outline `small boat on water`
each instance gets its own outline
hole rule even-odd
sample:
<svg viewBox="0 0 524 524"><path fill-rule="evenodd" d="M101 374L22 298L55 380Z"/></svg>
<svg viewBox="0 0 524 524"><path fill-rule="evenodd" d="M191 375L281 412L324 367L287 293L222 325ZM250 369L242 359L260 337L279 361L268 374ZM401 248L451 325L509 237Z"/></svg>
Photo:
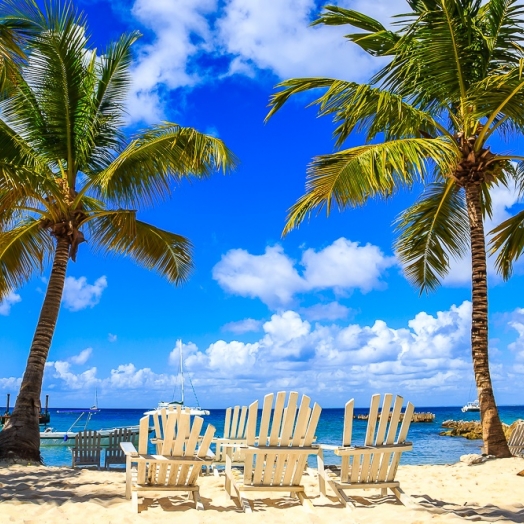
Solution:
<svg viewBox="0 0 524 524"><path fill-rule="evenodd" d="M80 431L84 431L88 429L88 425L93 415L97 414L101 411L96 404L88 409L72 409L56 410L60 414L74 414L79 413L79 415L67 431L56 431L53 427L48 427L43 431L40 432L40 442L41 446L74 446L76 434ZM101 436L101 446L108 446L110 434L121 427L113 427L111 428L105 428L96 430ZM131 431L132 440L136 445L139 432L139 426L124 426Z"/></svg>
<svg viewBox="0 0 524 524"><path fill-rule="evenodd" d="M473 401L467 402L467 404L462 407L461 410L463 412L478 412L480 411L480 407L479 400L475 400Z"/></svg>
<svg viewBox="0 0 524 524"><path fill-rule="evenodd" d="M176 409L178 405L184 410L189 410L190 415L202 416L205 415L210 415L210 411L202 408L199 405L198 399L190 376L188 376L189 380L197 405L196 407L186 406L184 402L184 384L183 361L183 352L182 341L179 339L176 344L179 350L180 359L179 364L179 372L181 379L181 400L173 400L169 402L163 401L159 402L156 408L145 413L147 414L151 414L162 409ZM174 397L175 392L173 392Z"/></svg>

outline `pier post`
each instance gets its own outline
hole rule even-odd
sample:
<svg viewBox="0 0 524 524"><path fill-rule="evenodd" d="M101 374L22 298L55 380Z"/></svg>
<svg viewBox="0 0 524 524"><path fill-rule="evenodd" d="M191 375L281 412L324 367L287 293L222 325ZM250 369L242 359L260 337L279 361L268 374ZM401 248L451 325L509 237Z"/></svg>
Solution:
<svg viewBox="0 0 524 524"><path fill-rule="evenodd" d="M45 413L47 416L48 412L48 407L49 395L47 394L46 393L45 409Z"/></svg>
<svg viewBox="0 0 524 524"><path fill-rule="evenodd" d="M7 393L6 410L6 414L9 414L10 404L10 395L11 394Z"/></svg>

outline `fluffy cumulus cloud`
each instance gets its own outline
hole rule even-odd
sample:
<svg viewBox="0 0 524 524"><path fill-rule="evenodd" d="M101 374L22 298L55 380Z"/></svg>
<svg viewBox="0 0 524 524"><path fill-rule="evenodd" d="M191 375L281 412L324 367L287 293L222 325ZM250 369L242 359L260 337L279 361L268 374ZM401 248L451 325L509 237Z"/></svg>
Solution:
<svg viewBox="0 0 524 524"><path fill-rule="evenodd" d="M262 334L253 342L218 340L201 349L191 342L182 346L186 371L197 391L211 407L249 401L272 390L291 389L307 392L328 406L341 405L353 395L362 404L368 401L370 393L390 391L406 395L424 405L431 405L437 391L440 402L456 401L472 383L472 374L469 335L470 328L471 302L466 302L435 313L420 312L402 326L393 327L379 318L369 325L347 322L340 324L312 323L293 310L279 311L262 325ZM49 362L46 366L44 389L79 395L81 391L92 393L97 388L101 398L118 398L125 402L132 400L137 405L151 405L170 394L181 383L177 368L180 354L178 344L165 358L164 362L156 360L154 366L141 368L130 362L121 364L101 373L97 367L88 365L89 350L85 350L65 361ZM491 362L492 376L501 397L512 395L524 371L524 310L518 309L507 317L507 324L516 330L515 338L503 360L496 358ZM0 390L12 390L19 387L20 378L0 378Z"/></svg>
<svg viewBox="0 0 524 524"><path fill-rule="evenodd" d="M13 292L9 292L4 299L0 301L0 315L7 316L9 315L12 306L17 303L21 302L21 296Z"/></svg>
<svg viewBox="0 0 524 524"><path fill-rule="evenodd" d="M138 44L139 53L133 69L133 85L128 110L132 120L158 121L164 117L164 104L169 90L182 87L190 87L205 81L215 81L219 76L240 75L253 76L262 70L269 71L282 79L297 76L325 76L360 81L367 79L383 62L368 55L355 45L350 45L343 37L348 28L340 27L310 26L311 21L319 15L319 5L313 0L227 0L223 3L216 0L163 0L159 1L135 0L131 14L152 33L153 37L149 42ZM374 0L372 14L369 2L362 0L342 0L338 5L361 10L389 24L391 15L406 10L403 0Z"/></svg>
<svg viewBox="0 0 524 524"><path fill-rule="evenodd" d="M63 298L63 302L66 308L72 311L78 311L87 308L91 308L98 304L101 298L103 292L107 286L107 280L105 276L98 278L93 284L89 284L86 277L82 277L77 278L73 277L67 277L65 283Z"/></svg>
<svg viewBox="0 0 524 524"><path fill-rule="evenodd" d="M394 257L385 256L378 247L368 244L361 246L342 237L320 251L309 249L304 252L299 265L303 267L302 275L297 268L297 263L285 254L281 245L267 247L263 255L254 255L242 249L234 249L227 252L213 269L213 277L221 287L230 293L253 298L258 298L272 308L282 307L291 304L296 294L318 290L333 289L337 294L358 289L363 292L383 288L385 285L381 278L386 270L396 263Z"/></svg>

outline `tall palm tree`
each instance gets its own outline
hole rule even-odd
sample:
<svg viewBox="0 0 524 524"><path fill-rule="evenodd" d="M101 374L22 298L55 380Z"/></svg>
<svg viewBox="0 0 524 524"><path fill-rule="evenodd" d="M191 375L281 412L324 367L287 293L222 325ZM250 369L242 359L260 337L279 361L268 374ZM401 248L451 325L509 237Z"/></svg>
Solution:
<svg viewBox="0 0 524 524"><path fill-rule="evenodd" d="M26 42L27 65L22 69L11 97L0 105L0 299L52 262L51 274L14 411L0 435L0 458L10 457L33 461L40 461L38 420L43 374L59 311L69 258L75 261L79 246L87 238L97 252L127 255L146 268L155 270L171 283L177 284L187 279L191 266L191 245L186 238L138 220L136 210L168 196L174 183L190 177L204 179L217 170L227 170L235 164L234 157L221 140L172 123L164 123L139 132L127 142L121 129L130 77L131 46L140 35L133 33L124 35L99 55L88 43L86 19L67 2L49 1L42 12L34 4L31 9L21 9L17 1L10 4L7 16L10 21L31 22L35 35Z"/></svg>
<svg viewBox="0 0 524 524"><path fill-rule="evenodd" d="M391 58L367 85L325 78L290 79L278 85L283 89L272 96L268 119L293 95L318 88L327 90L312 103L319 105L319 115L330 115L337 124L335 134L337 147L341 147L352 132L365 132L366 144L313 158L308 170L306 193L290 209L284 234L299 225L312 211L325 208L328 214L334 204L340 209L362 205L370 198L387 198L398 190L422 182L425 188L419 200L399 217L397 226L400 232L396 247L408 279L422 290L434 290L450 269L450 257L461 257L471 250L472 276L472 318L471 341L473 366L480 403L485 452L501 457L510 456L496 405L490 376L488 354L488 296L484 220L491 212L490 189L498 184L507 184L511 177L520 178L510 161L524 158L510 154L496 154L490 151L490 141L497 135L509 136L524 132L524 57L520 43L524 33L522 26L524 8L513 0L462 0L406 0L412 12L397 17L396 31L389 30L377 21L363 14L335 6L327 6L316 24L337 25L347 24L361 30L346 37L374 56Z"/></svg>

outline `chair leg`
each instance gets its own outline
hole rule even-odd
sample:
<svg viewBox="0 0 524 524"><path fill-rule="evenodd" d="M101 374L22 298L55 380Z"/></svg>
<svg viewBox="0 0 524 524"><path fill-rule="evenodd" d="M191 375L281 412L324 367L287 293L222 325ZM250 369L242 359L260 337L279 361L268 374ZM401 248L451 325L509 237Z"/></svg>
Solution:
<svg viewBox="0 0 524 524"><path fill-rule="evenodd" d="M381 496L383 497L387 496L387 488L381 488Z"/></svg>
<svg viewBox="0 0 524 524"><path fill-rule="evenodd" d="M331 485L331 486L335 492L340 501L345 508L351 510L355 509L355 506L351 499L349 498L343 490L338 488L332 484Z"/></svg>
<svg viewBox="0 0 524 524"><path fill-rule="evenodd" d="M193 491L192 493L193 499L195 503L195 507L197 510L201 510L203 511L205 509L203 504L201 501L198 491Z"/></svg>
<svg viewBox="0 0 524 524"><path fill-rule="evenodd" d="M239 498L241 506L243 509L244 513L249 513L251 514L253 512L250 504L248 500L242 497L240 493L239 494Z"/></svg>
<svg viewBox="0 0 524 524"><path fill-rule="evenodd" d="M319 490L322 495L326 496L326 473L325 469L324 464L323 450L321 448L317 456L317 466L319 486Z"/></svg>
<svg viewBox="0 0 524 524"><path fill-rule="evenodd" d="M296 492L296 494L301 503L306 510L312 512L314 508L312 503L310 499L306 496L305 492L299 491L301 492Z"/></svg>
<svg viewBox="0 0 524 524"><path fill-rule="evenodd" d="M138 493L137 491L133 491L132 496L132 504L133 508L136 513L139 513L138 498Z"/></svg>

